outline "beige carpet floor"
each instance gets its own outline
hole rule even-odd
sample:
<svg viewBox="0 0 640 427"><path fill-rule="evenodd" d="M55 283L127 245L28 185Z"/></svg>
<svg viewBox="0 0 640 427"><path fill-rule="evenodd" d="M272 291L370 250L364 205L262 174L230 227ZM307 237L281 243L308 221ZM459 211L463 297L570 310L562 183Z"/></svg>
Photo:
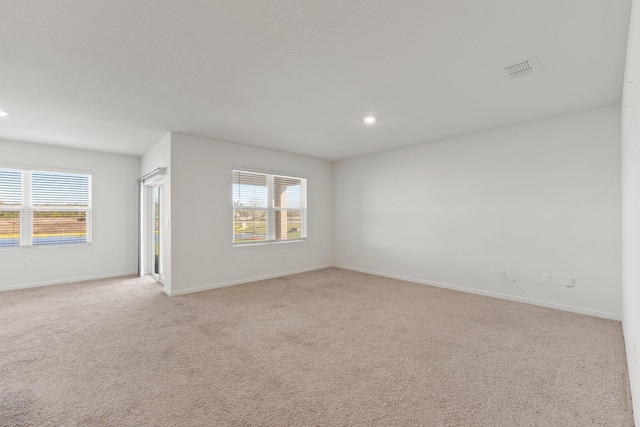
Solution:
<svg viewBox="0 0 640 427"><path fill-rule="evenodd" d="M124 278L45 287L0 293L0 425L21 426L434 426L633 426L630 396L620 322L601 319L337 269L328 269L182 296L166 297L156 283L144 278Z"/></svg>

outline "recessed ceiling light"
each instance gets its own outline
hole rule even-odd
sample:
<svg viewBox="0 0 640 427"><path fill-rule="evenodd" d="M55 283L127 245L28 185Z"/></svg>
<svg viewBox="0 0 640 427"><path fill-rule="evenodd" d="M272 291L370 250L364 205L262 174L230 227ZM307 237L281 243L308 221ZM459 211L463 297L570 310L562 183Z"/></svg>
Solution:
<svg viewBox="0 0 640 427"><path fill-rule="evenodd" d="M2 111L0 111L0 117L5 117L9 115L9 113Z"/></svg>
<svg viewBox="0 0 640 427"><path fill-rule="evenodd" d="M367 124L372 124L376 122L376 117L372 116L367 116L363 118L363 121Z"/></svg>

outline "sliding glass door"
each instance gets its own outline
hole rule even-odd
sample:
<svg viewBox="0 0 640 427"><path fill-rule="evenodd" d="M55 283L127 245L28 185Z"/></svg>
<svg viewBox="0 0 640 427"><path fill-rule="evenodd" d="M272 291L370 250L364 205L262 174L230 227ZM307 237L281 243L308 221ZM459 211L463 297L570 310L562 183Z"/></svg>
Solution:
<svg viewBox="0 0 640 427"><path fill-rule="evenodd" d="M150 229L148 242L150 259L149 260L150 274L157 280L161 280L163 272L162 253L162 184L149 186L150 203L148 204L149 208L150 222L149 220Z"/></svg>

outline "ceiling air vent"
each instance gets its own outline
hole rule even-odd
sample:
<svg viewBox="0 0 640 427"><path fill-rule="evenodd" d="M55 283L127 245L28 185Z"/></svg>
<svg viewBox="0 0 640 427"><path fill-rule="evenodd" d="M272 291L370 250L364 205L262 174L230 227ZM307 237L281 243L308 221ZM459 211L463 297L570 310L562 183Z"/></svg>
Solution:
<svg viewBox="0 0 640 427"><path fill-rule="evenodd" d="M504 67L505 71L511 79L516 79L525 77L541 70L535 57L532 57L521 61Z"/></svg>

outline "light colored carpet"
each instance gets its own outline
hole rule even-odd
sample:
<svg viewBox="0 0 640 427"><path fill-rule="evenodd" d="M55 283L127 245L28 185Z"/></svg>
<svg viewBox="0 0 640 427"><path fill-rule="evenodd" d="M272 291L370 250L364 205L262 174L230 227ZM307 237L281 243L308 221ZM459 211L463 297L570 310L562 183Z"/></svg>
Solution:
<svg viewBox="0 0 640 427"><path fill-rule="evenodd" d="M0 425L35 425L91 426L96 425L157 426L546 426L632 426L632 413L621 326L618 322L436 288L337 269L329 269L171 298L162 294L159 285L147 279L126 278L79 283L0 293Z"/></svg>

